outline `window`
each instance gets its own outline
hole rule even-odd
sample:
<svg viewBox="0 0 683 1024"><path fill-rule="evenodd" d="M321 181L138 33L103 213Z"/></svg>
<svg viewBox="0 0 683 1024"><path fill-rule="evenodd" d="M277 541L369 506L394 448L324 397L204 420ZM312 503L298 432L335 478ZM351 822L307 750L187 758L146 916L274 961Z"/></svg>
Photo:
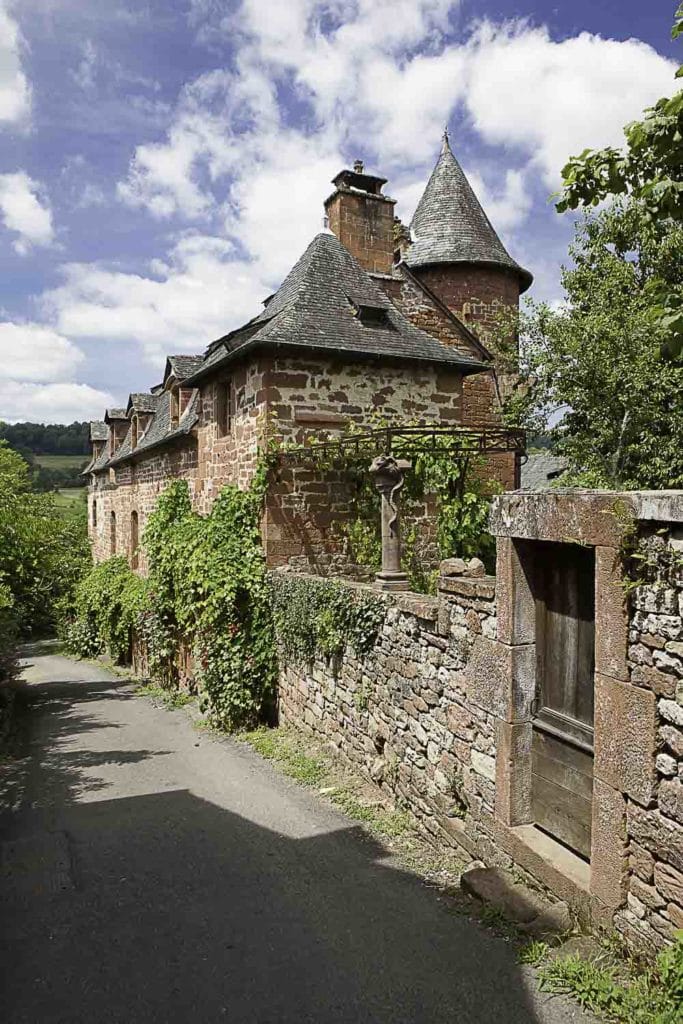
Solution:
<svg viewBox="0 0 683 1024"><path fill-rule="evenodd" d="M171 429L177 429L179 422L179 389L175 387L171 390L170 411Z"/></svg>
<svg viewBox="0 0 683 1024"><path fill-rule="evenodd" d="M94 529L97 525L97 503L96 499L93 499L92 510L92 525Z"/></svg>
<svg viewBox="0 0 683 1024"><path fill-rule="evenodd" d="M139 422L137 414L134 414L132 418L131 427L131 443L133 448L137 447L139 438Z"/></svg>
<svg viewBox="0 0 683 1024"><path fill-rule="evenodd" d="M219 437L223 437L229 435L232 431L232 426L234 415L234 391L232 379L225 381L221 381L216 384L216 409L217 431Z"/></svg>
<svg viewBox="0 0 683 1024"><path fill-rule="evenodd" d="M111 554L112 556L116 554L117 541L116 532L116 514L112 511L110 515L110 542Z"/></svg>
<svg viewBox="0 0 683 1024"><path fill-rule="evenodd" d="M130 557L131 569L138 569L139 559L138 528L138 515L137 511L131 511L130 538Z"/></svg>

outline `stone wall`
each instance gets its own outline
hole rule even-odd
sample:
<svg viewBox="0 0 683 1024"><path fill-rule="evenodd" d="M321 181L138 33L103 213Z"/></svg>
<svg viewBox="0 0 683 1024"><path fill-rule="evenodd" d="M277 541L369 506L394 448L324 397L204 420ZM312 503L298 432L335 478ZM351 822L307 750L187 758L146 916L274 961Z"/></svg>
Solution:
<svg viewBox="0 0 683 1024"><path fill-rule="evenodd" d="M138 515L138 537L141 541L146 520L155 507L158 497L173 480L187 480L192 495L195 489L197 473L197 449L195 439L189 438L180 444L150 453L135 463L127 463L115 469L115 479L111 481L109 472L98 474L88 494L88 525L94 561L98 562L116 555L131 556L131 514L135 511ZM139 549L139 567L143 573L146 569L144 551ZM115 550L112 543L112 512L115 517Z"/></svg>
<svg viewBox="0 0 683 1024"><path fill-rule="evenodd" d="M386 619L373 654L361 659L349 647L339 667L321 658L309 666L284 665L279 679L280 718L306 729L333 746L340 755L410 809L436 841L488 851L495 860L493 830L495 763L495 730L492 716L482 705L469 671L479 640L495 636L496 626L493 577L442 578L437 598L408 594L381 594L387 606ZM366 585L341 582L352 588Z"/></svg>
<svg viewBox="0 0 683 1024"><path fill-rule="evenodd" d="M407 594L382 595L388 613L374 653L363 660L348 648L339 665L318 658L312 666L282 665L280 682L281 718L310 730L412 811L435 841L459 846L492 866L516 867L558 899L566 900L582 922L617 928L633 947L653 952L670 941L683 923L683 494L559 492L508 494L497 499L491 521L498 543L497 577L441 576L436 598ZM535 596L533 585L535 540L595 547L594 770L590 862L536 827L531 812L532 731L537 684ZM637 559L630 557L635 538Z"/></svg>
<svg viewBox="0 0 683 1024"><path fill-rule="evenodd" d="M647 785L639 800L628 794L626 798L626 811L629 863L627 906L616 914L616 924L636 945L657 946L670 937L672 928L683 928L683 542L680 532L663 523L652 523L642 538L652 563L644 574L652 577L632 591L630 605L628 663L631 684L641 690L651 712L651 733L654 750L653 761L645 770Z"/></svg>
<svg viewBox="0 0 683 1024"><path fill-rule="evenodd" d="M459 422L462 385L462 375L455 369L385 362L369 368L367 364L341 360L283 357L274 360L266 376L270 432L284 442L302 443L307 437L325 435L335 438L346 426L376 427L379 416L391 423L421 422L447 426ZM263 537L269 566L288 564L321 572L358 571L345 539L344 524L348 521L356 484L343 470L306 465L285 465L272 472L263 524ZM412 516L426 550L434 545L436 518L433 505L428 502ZM379 498L375 510L379 520Z"/></svg>

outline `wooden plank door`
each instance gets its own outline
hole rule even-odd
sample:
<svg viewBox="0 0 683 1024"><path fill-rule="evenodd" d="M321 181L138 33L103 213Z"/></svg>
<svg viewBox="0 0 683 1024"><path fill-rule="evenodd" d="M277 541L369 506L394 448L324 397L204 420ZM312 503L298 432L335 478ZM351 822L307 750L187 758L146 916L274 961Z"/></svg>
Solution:
<svg viewBox="0 0 683 1024"><path fill-rule="evenodd" d="M534 570L536 597L536 639L537 661L535 713L533 719L532 764L532 814L537 825L583 856L590 857L593 774L594 627L594 594L595 562L593 549L571 544L541 543L534 545Z"/></svg>

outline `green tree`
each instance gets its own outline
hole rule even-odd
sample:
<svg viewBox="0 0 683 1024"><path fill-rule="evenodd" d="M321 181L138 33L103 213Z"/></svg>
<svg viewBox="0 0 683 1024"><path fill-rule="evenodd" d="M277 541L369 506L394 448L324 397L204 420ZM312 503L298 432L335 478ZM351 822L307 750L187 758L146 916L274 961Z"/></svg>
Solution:
<svg viewBox="0 0 683 1024"><path fill-rule="evenodd" d="M575 240L569 251L574 264L561 272L567 303L557 311L543 304L530 304L520 320L520 383L508 403L507 417L532 433L550 433L555 451L566 456L570 466L567 482L596 487L637 488L683 487L683 366L679 360L662 360L661 347L667 330L652 299L652 281L660 281L673 292L680 293L683 282L683 226L669 219L651 219L641 204L632 201L584 218L577 226Z"/></svg>
<svg viewBox="0 0 683 1024"><path fill-rule="evenodd" d="M30 486L29 468L23 459L0 439L0 584L3 588L2 604L6 611L10 611L15 627L21 635L27 636L49 629L55 620L57 605L69 595L89 561L85 511L79 508L66 515L58 508L50 495L32 493Z"/></svg>
<svg viewBox="0 0 683 1024"><path fill-rule="evenodd" d="M614 196L628 196L639 202L645 217L655 221L669 219L679 223L683 222L683 89L671 96L659 99L653 107L646 109L641 119L625 126L626 148L621 150L611 146L597 151L586 149L579 156L571 158L562 171L564 187L556 208L561 212L582 207L596 206ZM652 276L648 287L651 300L660 321L664 356L678 357L683 349L683 296L680 289L669 289L666 280ZM677 38L683 35L683 4L679 4L671 36ZM678 70L676 78L683 77L683 64Z"/></svg>

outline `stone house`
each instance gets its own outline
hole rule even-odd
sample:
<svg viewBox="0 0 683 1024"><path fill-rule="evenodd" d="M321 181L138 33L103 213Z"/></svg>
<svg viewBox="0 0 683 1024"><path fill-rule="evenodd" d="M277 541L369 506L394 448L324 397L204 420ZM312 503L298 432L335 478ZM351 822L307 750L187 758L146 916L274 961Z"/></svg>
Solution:
<svg viewBox="0 0 683 1024"><path fill-rule="evenodd" d="M532 277L508 255L471 189L444 136L443 148L408 231L394 218L394 201L383 194L384 179L365 173L361 162L337 175L324 207L330 228L317 235L277 291L250 322L211 343L203 356L169 356L162 382L145 394L131 394L126 409L107 409L103 424L92 424L93 457L86 471L90 478L89 521L95 559L123 552L138 566L138 540L157 497L171 479L187 479L195 509L206 513L225 482L248 486L266 433L286 441L373 424L378 416L391 423L445 425L499 424L501 377L485 340L501 310L517 308L519 296ZM343 516L346 496L339 480L313 481L307 471L283 470L270 490L262 528L269 565L303 560L321 570L339 557L339 538L329 527ZM490 455L487 472L507 488L518 483L518 457L512 452Z"/></svg>

